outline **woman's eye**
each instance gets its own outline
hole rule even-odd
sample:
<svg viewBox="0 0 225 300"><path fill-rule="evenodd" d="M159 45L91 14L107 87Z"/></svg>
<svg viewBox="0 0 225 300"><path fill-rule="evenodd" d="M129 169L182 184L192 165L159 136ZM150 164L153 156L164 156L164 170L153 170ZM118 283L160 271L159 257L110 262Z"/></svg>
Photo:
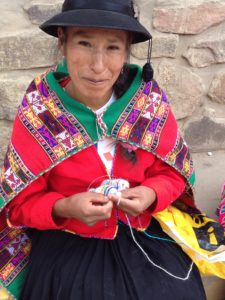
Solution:
<svg viewBox="0 0 225 300"><path fill-rule="evenodd" d="M114 45L110 46L107 48L110 50L119 50L120 48L118 46Z"/></svg>
<svg viewBox="0 0 225 300"><path fill-rule="evenodd" d="M85 47L91 47L91 44L89 42L85 41L79 41L78 44Z"/></svg>

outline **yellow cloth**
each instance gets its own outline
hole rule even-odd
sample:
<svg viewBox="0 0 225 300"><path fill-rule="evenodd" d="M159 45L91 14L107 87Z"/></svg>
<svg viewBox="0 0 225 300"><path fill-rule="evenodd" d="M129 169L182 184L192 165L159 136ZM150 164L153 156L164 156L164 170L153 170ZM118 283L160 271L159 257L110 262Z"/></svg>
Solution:
<svg viewBox="0 0 225 300"><path fill-rule="evenodd" d="M11 296L9 294L5 288L1 285L0 286L0 300L11 300L15 299Z"/></svg>
<svg viewBox="0 0 225 300"><path fill-rule="evenodd" d="M203 214L193 214L191 215L180 210L173 206L169 206L168 208L153 215L159 222L164 232L165 232L179 244L195 263L203 275L213 275L225 279L225 255L224 232L218 223Z"/></svg>

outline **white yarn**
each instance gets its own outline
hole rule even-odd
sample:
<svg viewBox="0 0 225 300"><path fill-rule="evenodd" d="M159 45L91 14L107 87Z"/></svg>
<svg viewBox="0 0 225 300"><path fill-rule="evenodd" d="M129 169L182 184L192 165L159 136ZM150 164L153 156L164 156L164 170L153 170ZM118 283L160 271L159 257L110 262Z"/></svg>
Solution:
<svg viewBox="0 0 225 300"><path fill-rule="evenodd" d="M118 200L116 204L118 206L119 206L121 201L122 195L120 191L117 191L116 195L118 196Z"/></svg>
<svg viewBox="0 0 225 300"><path fill-rule="evenodd" d="M177 276L171 273L162 267L153 262L145 251L137 241L133 233L133 232L129 218L127 215L128 214L125 214L128 224L131 234L133 240L138 247L145 256L147 259L152 265L166 273L168 275L176 279L184 281L188 280L190 276L190 274L193 268L194 263L193 260L190 266L186 276L184 277ZM121 192L117 190L117 192L115 193L118 197L118 201L117 201L116 205L119 206L121 202ZM88 186L90 187L96 179ZM94 192L97 189L93 189ZM104 176L99 177L100 178Z"/></svg>
<svg viewBox="0 0 225 300"><path fill-rule="evenodd" d="M150 263L154 266L160 269L170 276L176 279L184 281L188 280L190 276L190 274L193 268L194 263L192 262L186 276L185 277L181 277L174 275L162 267L158 265L151 260L148 255L145 251L137 241L135 237L134 236L130 221L127 215L128 214L125 214L126 216L129 227L133 240L138 247L142 252Z"/></svg>

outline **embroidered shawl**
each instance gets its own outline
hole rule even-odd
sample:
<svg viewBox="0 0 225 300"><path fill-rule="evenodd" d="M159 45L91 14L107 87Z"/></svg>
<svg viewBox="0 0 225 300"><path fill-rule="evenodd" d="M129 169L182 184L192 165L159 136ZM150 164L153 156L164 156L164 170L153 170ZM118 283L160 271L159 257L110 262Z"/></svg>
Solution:
<svg viewBox="0 0 225 300"><path fill-rule="evenodd" d="M24 228L10 228L6 221L6 206L17 194L42 175L67 158L80 151L95 144L104 133L102 128L97 123L96 116L89 108L74 100L75 106L71 107L68 94L60 87L59 80L68 77L66 67L59 65L54 68L35 78L29 86L19 107L14 124L11 138L5 158L1 173L0 184L0 282L17 298L26 271L31 243ZM106 125L105 134L118 141L122 141L151 152L174 168L187 179L186 189L182 196L183 201L193 206L193 186L195 178L192 160L186 144L180 134L176 122L165 94L154 80L145 84L141 78L141 68L135 65L130 65L130 69L135 75L132 83L127 92L110 106L104 114L103 119Z"/></svg>
<svg viewBox="0 0 225 300"><path fill-rule="evenodd" d="M218 210L219 221L222 226L223 226L225 232L225 183L224 181L223 187L221 193L221 202L219 207Z"/></svg>

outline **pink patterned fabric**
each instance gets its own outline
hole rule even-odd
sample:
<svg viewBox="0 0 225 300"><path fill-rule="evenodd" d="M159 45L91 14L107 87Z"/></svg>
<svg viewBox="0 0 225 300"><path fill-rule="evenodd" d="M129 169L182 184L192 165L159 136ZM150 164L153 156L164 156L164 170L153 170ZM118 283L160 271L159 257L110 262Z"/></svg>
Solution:
<svg viewBox="0 0 225 300"><path fill-rule="evenodd" d="M225 231L225 182L224 182L222 191L221 196L221 202L220 204L218 214L219 212L219 221L222 225L224 228Z"/></svg>

